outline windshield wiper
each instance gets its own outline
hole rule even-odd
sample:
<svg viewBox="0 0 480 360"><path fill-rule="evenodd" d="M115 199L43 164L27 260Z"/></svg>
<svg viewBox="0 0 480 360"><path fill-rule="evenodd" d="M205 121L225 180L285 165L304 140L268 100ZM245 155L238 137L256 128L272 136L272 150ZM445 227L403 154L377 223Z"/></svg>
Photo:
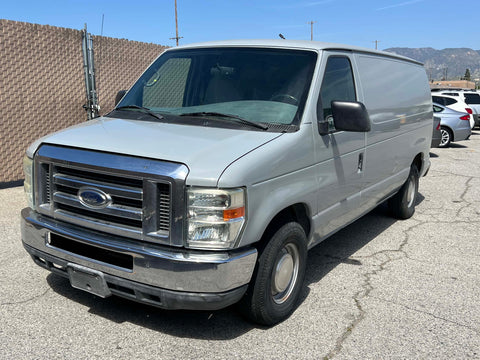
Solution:
<svg viewBox="0 0 480 360"><path fill-rule="evenodd" d="M202 117L210 117L208 116L215 117L226 118L234 120L239 123L255 127L264 130L268 130L268 126L263 125L259 123L244 119L240 117L235 115L216 112L192 112L190 113L184 113L179 115L179 116Z"/></svg>
<svg viewBox="0 0 480 360"><path fill-rule="evenodd" d="M160 115L155 113L148 108L135 105L127 105L125 106L121 106L114 109L114 110L133 109L141 110L144 113L156 118L160 120L164 119L164 117Z"/></svg>

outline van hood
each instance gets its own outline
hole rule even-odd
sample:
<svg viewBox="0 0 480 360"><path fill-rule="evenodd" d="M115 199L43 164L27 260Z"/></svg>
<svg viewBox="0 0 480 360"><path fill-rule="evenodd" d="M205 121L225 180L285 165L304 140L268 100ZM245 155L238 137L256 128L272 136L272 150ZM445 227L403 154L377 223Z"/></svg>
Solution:
<svg viewBox="0 0 480 360"><path fill-rule="evenodd" d="M227 166L250 151L282 135L278 133L266 132L171 124L165 123L102 117L88 122L73 126L42 138L33 143L26 153L31 157L42 143L46 143L143 157L185 164L189 169L187 183L191 185L204 186L216 186L218 179Z"/></svg>

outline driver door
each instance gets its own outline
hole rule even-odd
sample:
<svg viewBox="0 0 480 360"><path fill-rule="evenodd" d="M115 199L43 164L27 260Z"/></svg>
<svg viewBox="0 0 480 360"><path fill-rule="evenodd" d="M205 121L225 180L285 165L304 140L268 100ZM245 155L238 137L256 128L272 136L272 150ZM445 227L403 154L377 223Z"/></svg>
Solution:
<svg viewBox="0 0 480 360"><path fill-rule="evenodd" d="M321 75L323 74L318 98L317 113L318 134L315 134L316 149L317 179L319 188L318 197L318 214L315 226L317 239L321 239L349 223L360 215L359 211L361 196L366 133L340 131L336 130L331 109L331 102L335 100L354 101L358 99L357 91L358 87L355 77L353 56L347 52L332 52L324 52Z"/></svg>

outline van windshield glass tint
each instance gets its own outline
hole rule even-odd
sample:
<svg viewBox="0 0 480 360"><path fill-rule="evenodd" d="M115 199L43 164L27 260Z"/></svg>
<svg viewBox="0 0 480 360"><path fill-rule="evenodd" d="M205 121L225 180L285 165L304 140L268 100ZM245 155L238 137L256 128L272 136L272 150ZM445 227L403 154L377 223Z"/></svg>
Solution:
<svg viewBox="0 0 480 360"><path fill-rule="evenodd" d="M271 125L298 125L302 115L310 85L317 56L315 52L310 51L248 48L206 48L187 50L172 50L159 57L134 85L117 106L118 107L134 105L144 107L165 117L165 121L183 123L188 116L179 115L193 113L217 113L237 116L246 120ZM139 112L130 111L127 115L131 118Z"/></svg>

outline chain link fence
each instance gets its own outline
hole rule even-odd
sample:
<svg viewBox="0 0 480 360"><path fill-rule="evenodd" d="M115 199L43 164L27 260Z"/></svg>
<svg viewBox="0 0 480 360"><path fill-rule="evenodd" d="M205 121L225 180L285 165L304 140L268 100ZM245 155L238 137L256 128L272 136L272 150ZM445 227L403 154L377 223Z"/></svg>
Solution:
<svg viewBox="0 0 480 360"><path fill-rule="evenodd" d="M78 30L6 20L0 19L0 68L2 72L0 79L0 162L1 166L0 179L0 188L19 183L23 179L22 168L22 158L26 149L31 142L47 134L87 120L87 115L83 107L86 102L85 81L82 51L82 31ZM93 36L93 44L95 57L96 83L101 115L113 109L115 96L118 90L128 89L143 71L166 47L160 45L99 36Z"/></svg>

